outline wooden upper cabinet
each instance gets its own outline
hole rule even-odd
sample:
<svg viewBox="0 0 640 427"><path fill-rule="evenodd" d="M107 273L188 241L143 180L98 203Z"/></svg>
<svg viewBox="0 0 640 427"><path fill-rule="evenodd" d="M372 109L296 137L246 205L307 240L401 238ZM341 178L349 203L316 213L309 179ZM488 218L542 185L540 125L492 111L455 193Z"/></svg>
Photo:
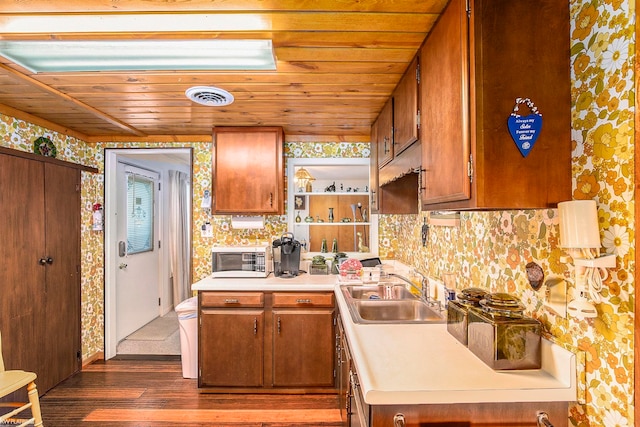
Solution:
<svg viewBox="0 0 640 427"><path fill-rule="evenodd" d="M384 214L418 214L418 186L417 172L421 164L419 107L420 103L419 90L419 60L417 55L407 69L371 128L371 150L372 160L370 178L372 212Z"/></svg>
<svg viewBox="0 0 640 427"><path fill-rule="evenodd" d="M393 138L394 136L393 146L394 156L397 156L412 144L419 139L419 64L419 60L416 55L393 93L394 103L393 125L394 129Z"/></svg>
<svg viewBox="0 0 640 427"><path fill-rule="evenodd" d="M215 127L213 131L212 194L212 212L218 214L284 214L283 130L279 127Z"/></svg>
<svg viewBox="0 0 640 427"><path fill-rule="evenodd" d="M377 155L378 167L381 168L391 161L394 155L393 148L393 98L390 96L373 125L377 129L375 130L377 149Z"/></svg>
<svg viewBox="0 0 640 427"><path fill-rule="evenodd" d="M512 209L545 208L571 198L570 75L569 4L552 0L475 0L470 2L470 13L466 10L467 0L451 0L420 50L421 120L422 166L423 172L421 199L424 210L445 209ZM542 127L538 138L527 156L523 156L511 136L507 124L518 98L531 99L543 117ZM532 113L527 106L520 104L518 114L524 116Z"/></svg>

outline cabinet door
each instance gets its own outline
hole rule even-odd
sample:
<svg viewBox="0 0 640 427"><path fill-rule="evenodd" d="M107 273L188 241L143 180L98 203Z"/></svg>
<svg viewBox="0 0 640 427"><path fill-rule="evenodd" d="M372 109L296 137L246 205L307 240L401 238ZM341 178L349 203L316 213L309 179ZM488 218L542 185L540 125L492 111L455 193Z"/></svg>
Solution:
<svg viewBox="0 0 640 427"><path fill-rule="evenodd" d="M0 283L0 328L4 345L3 354L6 368L37 372L39 393L44 393L80 369L81 336L80 331L80 173L77 169L9 155L0 155L0 214L4 220L0 222L0 235L4 237L0 252L2 279Z"/></svg>
<svg viewBox="0 0 640 427"><path fill-rule="evenodd" d="M463 200L469 199L471 194L471 179L469 173L470 151L469 94L468 70L469 70L468 24L465 10L466 0L452 0L445 9L420 50L421 94L421 122L422 168L423 169L421 197L423 205Z"/></svg>
<svg viewBox="0 0 640 427"><path fill-rule="evenodd" d="M211 309L206 309L201 312L200 320L199 359L200 374L199 379L199 387L262 387L264 383L263 377L264 321L264 310L228 309L215 310Z"/></svg>
<svg viewBox="0 0 640 427"><path fill-rule="evenodd" d="M337 322L338 330L337 334L338 340L338 378L339 394L338 398L342 421L345 425L350 426L351 413L350 400L350 378L349 378L351 367L350 353L348 347L346 336L342 327L342 322L339 315L337 317Z"/></svg>
<svg viewBox="0 0 640 427"><path fill-rule="evenodd" d="M46 244L44 254L47 258L46 279L43 290L46 296L46 303L39 317L40 330L44 331L40 345L43 350L42 371L38 373L38 387L40 392L45 392L73 374L81 368L81 290L79 265L80 257L80 171L76 169L45 163L44 194Z"/></svg>
<svg viewBox="0 0 640 427"><path fill-rule="evenodd" d="M374 124L377 128L376 134L378 147L377 151L378 167L381 168L392 160L394 155L393 148L393 97L390 97L384 106Z"/></svg>
<svg viewBox="0 0 640 427"><path fill-rule="evenodd" d="M0 330L2 336L4 365L7 370L16 369L32 371L41 376L40 361L46 353L39 338L45 334L43 327L46 320L42 311L45 299L45 281L46 263L40 264L40 260L45 256L45 248L44 171L42 163L9 155L0 155L0 218L0 235L2 239L0 246Z"/></svg>
<svg viewBox="0 0 640 427"><path fill-rule="evenodd" d="M394 129L394 156L397 156L412 144L419 139L419 127L418 112L419 108L418 69L418 56L411 63L395 90L393 95L394 101L393 125Z"/></svg>
<svg viewBox="0 0 640 427"><path fill-rule="evenodd" d="M273 310L273 387L333 387L335 381L334 374L335 358L334 313L333 309L311 309L289 310Z"/></svg>
<svg viewBox="0 0 640 427"><path fill-rule="evenodd" d="M216 214L280 214L284 212L283 134L280 127L233 127L231 128L214 128L213 139L213 183L213 209Z"/></svg>

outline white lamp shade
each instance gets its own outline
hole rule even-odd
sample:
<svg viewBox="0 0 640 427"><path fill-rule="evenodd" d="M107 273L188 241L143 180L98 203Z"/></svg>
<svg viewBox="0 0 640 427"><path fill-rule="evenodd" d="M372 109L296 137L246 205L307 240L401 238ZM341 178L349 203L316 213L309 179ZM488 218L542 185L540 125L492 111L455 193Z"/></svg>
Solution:
<svg viewBox="0 0 640 427"><path fill-rule="evenodd" d="M558 207L560 231L560 246L564 248L600 248L601 246L596 202L593 200L574 200L572 201L562 202L558 203Z"/></svg>

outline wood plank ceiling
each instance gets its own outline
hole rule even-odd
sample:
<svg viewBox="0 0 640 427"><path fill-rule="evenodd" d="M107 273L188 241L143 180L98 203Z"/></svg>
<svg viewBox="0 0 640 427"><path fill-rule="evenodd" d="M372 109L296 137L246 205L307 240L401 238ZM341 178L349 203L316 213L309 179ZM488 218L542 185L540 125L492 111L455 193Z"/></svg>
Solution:
<svg viewBox="0 0 640 427"><path fill-rule="evenodd" d="M33 73L0 56L0 112L33 121L90 142L116 140L177 140L210 138L212 126L246 126L269 125L283 126L288 140L359 141L368 140L370 127L448 0L72 0L3 0L0 9L0 40L154 39L243 38L273 39L278 71L170 71ZM185 97L185 90L196 85L211 85L232 92L235 103L222 108L197 105ZM120 27L89 32L74 29L75 24L94 18L111 20ZM154 27L154 18L170 14L177 25L169 30ZM187 17L206 22L205 29L180 28L179 23ZM141 25L126 25L130 17ZM262 23L260 30L252 27L256 21ZM239 22L229 30L230 22Z"/></svg>

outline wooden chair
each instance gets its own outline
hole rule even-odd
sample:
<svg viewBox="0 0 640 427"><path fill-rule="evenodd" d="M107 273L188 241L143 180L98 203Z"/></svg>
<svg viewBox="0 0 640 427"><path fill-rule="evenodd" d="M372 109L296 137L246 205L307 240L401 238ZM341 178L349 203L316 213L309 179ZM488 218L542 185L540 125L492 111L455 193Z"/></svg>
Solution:
<svg viewBox="0 0 640 427"><path fill-rule="evenodd" d="M36 374L32 372L28 372L20 370L5 370L2 354L1 335L0 336L0 399L24 387L27 388L29 403L4 403L0 402L0 407L16 408L5 414L0 415L0 426L6 425L17 426L26 426L32 424L36 427L43 426L38 394L35 382ZM14 416L30 408L32 417L28 419L19 419Z"/></svg>

